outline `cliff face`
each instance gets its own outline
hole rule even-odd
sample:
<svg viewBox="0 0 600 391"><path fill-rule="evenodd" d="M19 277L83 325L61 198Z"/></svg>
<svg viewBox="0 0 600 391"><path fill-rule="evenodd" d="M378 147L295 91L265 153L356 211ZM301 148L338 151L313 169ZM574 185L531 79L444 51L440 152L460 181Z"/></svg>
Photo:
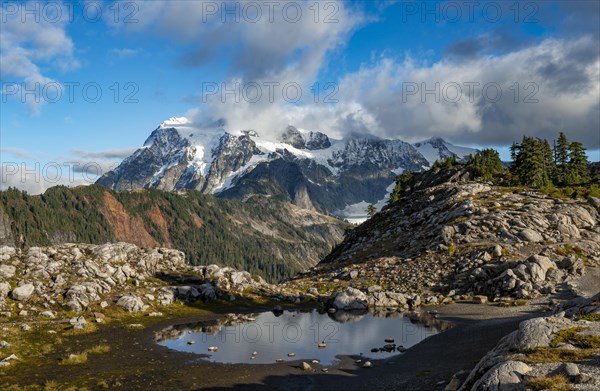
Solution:
<svg viewBox="0 0 600 391"><path fill-rule="evenodd" d="M62 187L52 188L40 196L30 196L15 190L0 192L0 243L23 248L34 246L67 243L86 243L127 242L142 247L165 247L184 251L190 263L231 265L259 274L271 280L277 280L294 275L297 271L314 265L341 241L345 224L337 219L285 202L258 196L249 197L245 202L223 200L194 191L176 193L153 190L117 193L97 186L72 189Z"/></svg>

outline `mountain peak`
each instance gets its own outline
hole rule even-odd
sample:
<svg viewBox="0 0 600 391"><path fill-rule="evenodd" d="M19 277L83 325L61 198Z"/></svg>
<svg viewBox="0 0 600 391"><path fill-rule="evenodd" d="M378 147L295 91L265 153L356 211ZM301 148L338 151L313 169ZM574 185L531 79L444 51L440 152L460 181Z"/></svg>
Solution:
<svg viewBox="0 0 600 391"><path fill-rule="evenodd" d="M189 125L191 124L191 122L188 118L184 117L172 117L167 120L161 123L159 127L160 128L170 128Z"/></svg>

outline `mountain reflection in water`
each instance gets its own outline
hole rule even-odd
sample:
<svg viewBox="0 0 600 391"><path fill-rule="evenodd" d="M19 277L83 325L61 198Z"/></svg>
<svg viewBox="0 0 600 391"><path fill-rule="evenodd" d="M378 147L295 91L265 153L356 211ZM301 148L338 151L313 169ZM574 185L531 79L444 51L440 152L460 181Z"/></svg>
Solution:
<svg viewBox="0 0 600 391"><path fill-rule="evenodd" d="M322 365L330 365L335 361L337 355L361 355L366 358L377 359L391 357L427 338L451 326L447 323L421 314L379 311L375 312L358 312L338 311L332 314L315 310L296 310L280 313L266 312L258 314L242 315L229 314L217 320L199 322L194 324L175 325L155 333L155 339L159 344L175 350L200 354L209 361L224 363L247 363L260 364L273 363L277 360L289 361L300 360L319 360ZM372 352L372 348L383 348L386 344L387 351ZM217 347L217 352L209 352L209 347ZM384 340L390 338L394 340L393 345ZM324 343L326 347L318 347Z"/></svg>

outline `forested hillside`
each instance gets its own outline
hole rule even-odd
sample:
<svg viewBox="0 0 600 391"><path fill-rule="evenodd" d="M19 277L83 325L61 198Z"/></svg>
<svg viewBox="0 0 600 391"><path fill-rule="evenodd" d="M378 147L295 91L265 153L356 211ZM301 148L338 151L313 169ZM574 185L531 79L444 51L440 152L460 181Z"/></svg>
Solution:
<svg viewBox="0 0 600 391"><path fill-rule="evenodd" d="M258 274L272 281L294 275L298 270L317 263L342 237L344 223L331 217L298 208L291 204L261 197L253 197L244 202L222 200L194 191L175 193L153 190L117 193L98 186L81 187L74 189L59 186L49 189L41 196L31 196L14 188L0 193L0 243L25 247L69 242L98 243L122 241L145 247L169 247L184 251L192 264L210 264L229 265Z"/></svg>

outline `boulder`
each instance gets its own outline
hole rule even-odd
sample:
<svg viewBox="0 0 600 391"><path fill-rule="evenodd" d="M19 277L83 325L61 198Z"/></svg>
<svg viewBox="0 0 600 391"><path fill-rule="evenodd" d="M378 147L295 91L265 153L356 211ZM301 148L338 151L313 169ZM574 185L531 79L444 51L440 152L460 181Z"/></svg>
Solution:
<svg viewBox="0 0 600 391"><path fill-rule="evenodd" d="M590 196L589 198L588 196L588 203L594 207L598 209L600 209L600 198Z"/></svg>
<svg viewBox="0 0 600 391"><path fill-rule="evenodd" d="M216 300L217 298L217 293L214 286L210 283L206 283L199 286L200 291L200 295L203 300L208 301Z"/></svg>
<svg viewBox="0 0 600 391"><path fill-rule="evenodd" d="M12 291L11 296L14 300L23 301L25 301L29 299L33 293L35 289L34 285L30 283L22 285L16 288Z"/></svg>
<svg viewBox="0 0 600 391"><path fill-rule="evenodd" d="M3 278L8 279L14 276L16 272L16 270L15 266L9 265L0 265L0 278Z"/></svg>
<svg viewBox="0 0 600 391"><path fill-rule="evenodd" d="M83 316L78 316L80 317L75 317L70 319L69 322L73 327L75 329L85 329L87 322Z"/></svg>
<svg viewBox="0 0 600 391"><path fill-rule="evenodd" d="M519 232L519 237L523 240L527 242L531 242L536 243L542 242L544 240L542 235L536 231L528 228L527 228Z"/></svg>
<svg viewBox="0 0 600 391"><path fill-rule="evenodd" d="M5 282L1 282L0 285L0 299L7 297L11 289L10 284L9 284Z"/></svg>
<svg viewBox="0 0 600 391"><path fill-rule="evenodd" d="M477 381L471 390L474 391L516 391L522 389L522 385L523 375L531 371L531 367L524 363L519 361L505 361L494 366Z"/></svg>
<svg viewBox="0 0 600 391"><path fill-rule="evenodd" d="M343 310L357 310L366 309L368 306L367 296L359 290L351 287L347 287L344 291L337 293L333 301L333 305L336 309Z"/></svg>
<svg viewBox="0 0 600 391"><path fill-rule="evenodd" d="M251 281L251 274L245 271L238 271L240 272L232 272L230 278L233 285L239 285Z"/></svg>
<svg viewBox="0 0 600 391"><path fill-rule="evenodd" d="M117 302L117 306L118 306L129 312L138 312L146 310L146 306L140 297L129 295L125 295L120 298Z"/></svg>
<svg viewBox="0 0 600 391"><path fill-rule="evenodd" d="M532 348L548 346L555 336L554 333L561 330L573 327L573 322L568 319L559 317L547 317L543 318L537 318L526 320L520 323L516 336L513 348L521 351Z"/></svg>
<svg viewBox="0 0 600 391"><path fill-rule="evenodd" d="M561 233L561 234L565 236L569 236L573 238L580 238L581 236L578 228L573 224L569 224L559 223L557 226L557 231Z"/></svg>

